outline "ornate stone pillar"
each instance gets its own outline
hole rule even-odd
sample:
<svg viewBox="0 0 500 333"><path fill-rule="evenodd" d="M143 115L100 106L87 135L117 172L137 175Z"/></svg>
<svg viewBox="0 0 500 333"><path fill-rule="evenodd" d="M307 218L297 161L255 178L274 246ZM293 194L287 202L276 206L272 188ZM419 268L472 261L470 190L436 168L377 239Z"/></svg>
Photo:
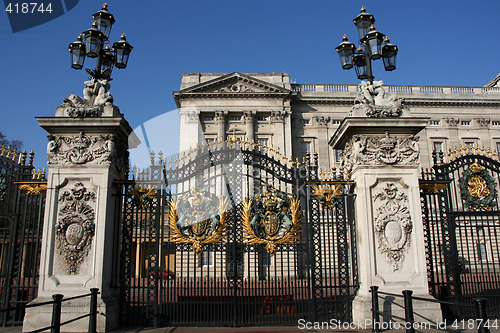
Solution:
<svg viewBox="0 0 500 333"><path fill-rule="evenodd" d="M112 99L102 104L93 103L72 94L56 111L56 117L38 117L39 125L49 133L47 149L48 159L47 190L40 269L38 296L32 303L39 303L52 300L52 294L63 294L65 298L89 293L89 288L99 288L97 329L101 332L118 326L119 302L118 266L119 222L116 215L115 196L116 192L113 181L124 177L124 172L128 166L128 149L131 142L138 143L128 123L112 103ZM30 331L51 325L52 304L27 309L24 320L23 331ZM90 299L88 297L63 303L61 320L66 321L88 313ZM84 332L88 331L88 317L61 327L61 331Z"/></svg>
<svg viewBox="0 0 500 333"><path fill-rule="evenodd" d="M281 152L286 152L287 145L285 141L285 121L287 117L287 113L284 111L272 111L270 117L271 123L273 127L274 131L273 135L274 137L274 141L273 145L275 148L279 148Z"/></svg>
<svg viewBox="0 0 500 333"><path fill-rule="evenodd" d="M199 117L200 112L197 110L190 107L183 107L179 108L180 122L180 133L189 133L189 135L184 135L180 137L179 151L181 152L186 151L192 148L204 143L203 132L201 128L201 123Z"/></svg>
<svg viewBox="0 0 500 333"><path fill-rule="evenodd" d="M378 285L381 291L400 294L405 289L413 290L415 296L431 298L428 291L425 249L420 200L419 181L419 156L420 152L417 133L425 128L428 118L401 117L401 100L392 99L385 105L374 104L356 105L353 109L354 117L347 117L328 142L333 149L342 149L342 164L346 168L355 184L356 203L355 208L356 240L360 289L353 303L353 322L361 322L372 318L370 285ZM441 321L441 311L438 304L414 301L415 321ZM403 299L396 299L392 302L384 302L384 311L404 318ZM390 114L386 116L376 112L381 110ZM391 109L398 102L399 106ZM366 110L366 114L358 113Z"/></svg>
<svg viewBox="0 0 500 333"><path fill-rule="evenodd" d="M226 128L225 130L226 124L227 112L221 111L216 111L215 114L215 122L217 125L217 138L222 138L224 141L226 138Z"/></svg>
<svg viewBox="0 0 500 333"><path fill-rule="evenodd" d="M254 139L254 125L255 111L245 111L242 118L243 122L245 125L246 137L248 141L253 141Z"/></svg>

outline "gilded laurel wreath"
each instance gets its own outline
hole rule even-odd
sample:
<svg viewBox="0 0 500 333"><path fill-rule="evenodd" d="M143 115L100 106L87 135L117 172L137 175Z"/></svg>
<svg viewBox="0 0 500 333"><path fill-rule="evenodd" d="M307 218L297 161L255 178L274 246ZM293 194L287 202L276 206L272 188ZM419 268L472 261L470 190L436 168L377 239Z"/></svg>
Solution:
<svg viewBox="0 0 500 333"><path fill-rule="evenodd" d="M242 220L243 218L243 229L246 234L244 238L245 242L249 244L260 244L265 245L266 251L273 256L278 250L278 245L283 244L289 244L298 242L300 238L298 234L301 230L301 217L300 200L296 197L289 199L286 194L277 192L275 189L264 189L263 194L257 196L252 199L246 199L243 203Z"/></svg>
<svg viewBox="0 0 500 333"><path fill-rule="evenodd" d="M191 244L193 251L197 254L201 254L204 250L205 246L209 244L215 244L223 242L225 237L224 233L228 226L229 202L227 198L219 198L217 203L215 196L205 195L203 190L196 190L192 189L191 196L187 195L178 200L169 200L169 230L171 234L170 241L176 243Z"/></svg>

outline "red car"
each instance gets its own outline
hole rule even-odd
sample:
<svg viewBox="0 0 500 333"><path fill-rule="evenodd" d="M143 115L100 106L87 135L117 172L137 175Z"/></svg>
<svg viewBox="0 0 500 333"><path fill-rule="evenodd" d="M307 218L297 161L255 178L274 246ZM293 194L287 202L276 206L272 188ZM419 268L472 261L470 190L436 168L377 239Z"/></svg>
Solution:
<svg viewBox="0 0 500 333"><path fill-rule="evenodd" d="M147 275L150 277L155 277L163 279L173 280L175 277L175 273L167 269L159 268L151 268Z"/></svg>

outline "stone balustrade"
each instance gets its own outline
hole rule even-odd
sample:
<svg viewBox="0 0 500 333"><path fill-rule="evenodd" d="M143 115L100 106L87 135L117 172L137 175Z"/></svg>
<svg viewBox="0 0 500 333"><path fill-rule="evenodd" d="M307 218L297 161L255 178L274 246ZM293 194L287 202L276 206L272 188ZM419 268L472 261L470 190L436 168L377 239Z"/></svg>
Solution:
<svg viewBox="0 0 500 333"><path fill-rule="evenodd" d="M388 92L392 93L415 94L413 93L422 94L463 94L467 95L496 94L500 94L500 87L457 87L435 86L421 86L399 85L384 85ZM303 92L328 92L343 93L358 92L358 85L334 84L292 84L292 91Z"/></svg>

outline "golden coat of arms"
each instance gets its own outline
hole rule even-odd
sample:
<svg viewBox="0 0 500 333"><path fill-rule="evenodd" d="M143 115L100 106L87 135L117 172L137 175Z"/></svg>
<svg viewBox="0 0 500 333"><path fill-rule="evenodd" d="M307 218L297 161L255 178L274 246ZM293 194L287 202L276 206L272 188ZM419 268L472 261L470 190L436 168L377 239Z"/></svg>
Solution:
<svg viewBox="0 0 500 333"><path fill-rule="evenodd" d="M268 253L273 255L277 252L279 244L296 243L299 239L299 234L301 227L300 216L301 218L300 201L298 198L294 197L290 199L286 194L270 187L265 187L262 193L251 199L246 199L243 203L243 210L242 214L243 222L243 229L246 234L245 239L246 243L253 244L264 244Z"/></svg>
<svg viewBox="0 0 500 333"><path fill-rule="evenodd" d="M177 243L182 243L191 244L194 252L199 255L203 252L206 245L211 244L219 243L223 241L224 236L223 234L227 227L227 220L229 213L228 209L229 205L227 198L216 198L215 195L206 193L204 189L200 189L192 188L189 193L176 200L169 200L169 231L171 232L170 241Z"/></svg>

